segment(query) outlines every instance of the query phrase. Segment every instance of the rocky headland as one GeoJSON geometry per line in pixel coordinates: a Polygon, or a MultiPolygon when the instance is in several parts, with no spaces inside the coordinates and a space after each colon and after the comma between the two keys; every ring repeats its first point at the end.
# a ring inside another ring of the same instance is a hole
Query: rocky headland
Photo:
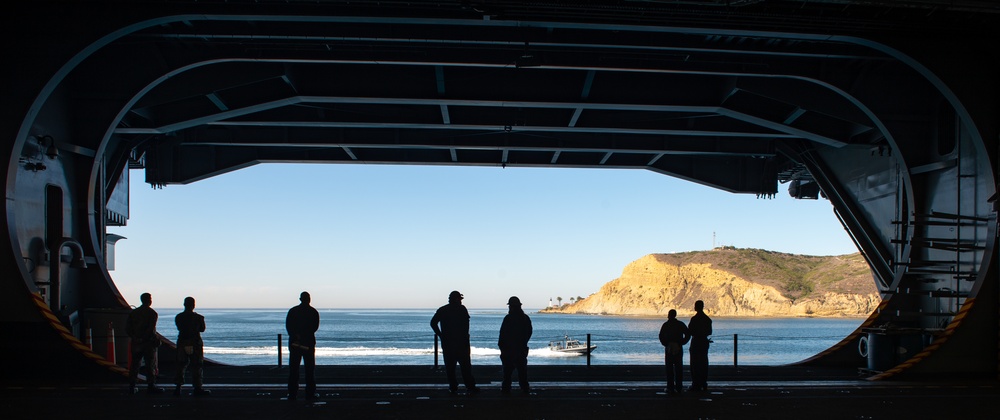
{"type": "Polygon", "coordinates": [[[594,294],[561,306],[544,309],[542,313],[596,314],[617,315],[664,316],[671,309],[677,309],[679,316],[691,316],[695,300],[705,301],[706,312],[713,316],[738,317],[864,317],[872,313],[881,300],[868,265],[860,254],[833,256],[810,256],[781,253],[757,249],[742,249],[723,247],[712,250],[669,254],[650,254],[632,262],[623,269],[621,276],[605,284],[594,294]]]}

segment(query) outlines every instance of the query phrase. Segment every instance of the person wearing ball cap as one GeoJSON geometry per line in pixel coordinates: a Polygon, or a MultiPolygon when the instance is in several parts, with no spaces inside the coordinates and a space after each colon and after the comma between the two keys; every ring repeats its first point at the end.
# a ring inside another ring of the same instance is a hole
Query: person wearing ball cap
{"type": "Polygon", "coordinates": [[[471,348],[469,330],[470,316],[466,307],[461,303],[463,296],[459,291],[452,291],[449,296],[449,303],[439,308],[431,319],[430,324],[436,335],[441,339],[445,369],[449,384],[450,393],[457,393],[458,385],[455,369],[455,363],[460,365],[463,380],[469,393],[475,393],[479,391],[471,370],[471,348]]]}
{"type": "Polygon", "coordinates": [[[503,368],[503,378],[500,391],[505,394],[511,391],[513,370],[517,370],[520,389],[524,393],[529,393],[529,384],[527,378],[527,358],[529,350],[528,343],[532,334],[532,325],[530,319],[522,309],[522,305],[518,297],[512,296],[508,301],[509,311],[502,323],[499,334],[498,345],[501,352],[500,357],[503,368]]]}

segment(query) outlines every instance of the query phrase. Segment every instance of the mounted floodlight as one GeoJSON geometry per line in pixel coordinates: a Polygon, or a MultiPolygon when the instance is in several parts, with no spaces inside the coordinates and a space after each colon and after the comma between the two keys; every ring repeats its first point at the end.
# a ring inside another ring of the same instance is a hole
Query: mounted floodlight
{"type": "Polygon", "coordinates": [[[44,154],[51,159],[55,159],[58,157],[59,153],[58,149],[55,145],[54,139],[48,135],[42,136],[36,136],[36,139],[39,144],[40,148],[44,148],[44,154]]]}

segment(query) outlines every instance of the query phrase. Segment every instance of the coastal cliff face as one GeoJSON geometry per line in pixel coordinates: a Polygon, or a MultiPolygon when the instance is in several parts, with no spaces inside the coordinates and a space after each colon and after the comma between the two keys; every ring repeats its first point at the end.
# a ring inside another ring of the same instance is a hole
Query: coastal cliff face
{"type": "Polygon", "coordinates": [[[707,314],[715,316],[755,317],[813,316],[838,317],[862,317],[872,313],[881,300],[868,266],[860,254],[820,257],[786,254],[754,249],[718,248],[714,250],[673,254],[653,254],[642,257],[626,266],[620,277],[607,283],[597,292],[586,298],[559,308],[549,308],[541,312],[565,313],[664,316],[672,308],[683,316],[692,315],[695,301],[704,300],[707,314]]]}

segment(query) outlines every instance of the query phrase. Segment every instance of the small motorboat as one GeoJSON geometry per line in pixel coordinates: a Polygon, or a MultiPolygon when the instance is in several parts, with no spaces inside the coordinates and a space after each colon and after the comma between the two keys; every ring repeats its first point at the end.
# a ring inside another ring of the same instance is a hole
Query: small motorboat
{"type": "Polygon", "coordinates": [[[578,340],[565,335],[563,339],[549,342],[549,350],[562,353],[571,353],[583,355],[588,354],[598,347],[592,344],[588,347],[585,343],[582,343],[578,340]]]}

